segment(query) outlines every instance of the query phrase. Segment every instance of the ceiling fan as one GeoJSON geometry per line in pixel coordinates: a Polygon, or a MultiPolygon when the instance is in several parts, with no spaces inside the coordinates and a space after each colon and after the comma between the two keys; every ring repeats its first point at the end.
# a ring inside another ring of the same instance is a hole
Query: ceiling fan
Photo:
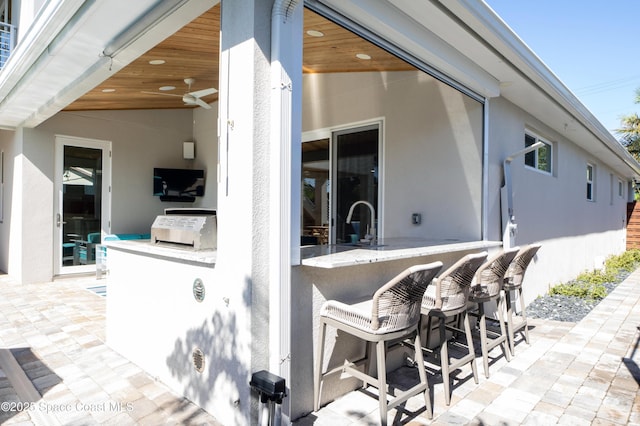
{"type": "Polygon", "coordinates": [[[200,98],[206,96],[216,93],[218,91],[214,88],[209,88],[191,92],[191,85],[195,82],[195,78],[185,78],[184,81],[188,86],[188,92],[182,95],[168,93],[156,92],[152,92],[142,91],[142,93],[158,95],[172,96],[177,97],[182,97],[183,102],[187,105],[197,105],[202,107],[206,109],[211,109],[210,105],[200,98]]]}

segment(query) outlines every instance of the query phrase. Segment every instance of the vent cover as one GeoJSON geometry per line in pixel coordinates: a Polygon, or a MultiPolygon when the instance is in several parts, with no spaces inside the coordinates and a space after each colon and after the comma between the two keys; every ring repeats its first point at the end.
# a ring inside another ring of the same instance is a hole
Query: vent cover
{"type": "Polygon", "coordinates": [[[204,354],[200,348],[194,348],[192,355],[193,364],[197,372],[201,373],[204,371],[205,365],[205,358],[204,354]]]}
{"type": "Polygon", "coordinates": [[[204,300],[205,296],[205,288],[202,280],[198,278],[197,277],[194,281],[193,286],[193,293],[194,297],[197,302],[201,302],[204,300]]]}

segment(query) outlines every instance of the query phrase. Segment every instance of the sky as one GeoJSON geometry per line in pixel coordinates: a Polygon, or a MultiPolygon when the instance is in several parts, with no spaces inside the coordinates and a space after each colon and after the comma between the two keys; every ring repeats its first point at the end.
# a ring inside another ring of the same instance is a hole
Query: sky
{"type": "Polygon", "coordinates": [[[640,88],[640,39],[638,31],[640,24],[640,1],[634,0],[484,0],[573,93],[609,131],[619,138],[613,131],[620,127],[620,116],[640,112],[640,105],[634,102],[636,89],[640,88]]]}

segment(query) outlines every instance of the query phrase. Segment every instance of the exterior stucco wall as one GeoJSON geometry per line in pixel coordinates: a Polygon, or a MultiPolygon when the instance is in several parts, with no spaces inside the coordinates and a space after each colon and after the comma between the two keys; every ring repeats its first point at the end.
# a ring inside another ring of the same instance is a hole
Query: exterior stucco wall
{"type": "Polygon", "coordinates": [[[269,224],[271,163],[270,158],[270,104],[271,88],[270,79],[271,3],[258,0],[239,0],[225,3],[222,8],[219,104],[219,144],[218,235],[218,252],[216,264],[216,273],[221,283],[234,292],[229,305],[229,315],[236,317],[234,338],[236,346],[234,358],[238,371],[244,372],[247,386],[239,389],[237,404],[223,398],[219,399],[215,415],[223,424],[255,424],[258,417],[258,397],[249,388],[250,373],[269,368],[270,335],[269,330],[269,278],[271,257],[269,224]]]}
{"type": "Polygon", "coordinates": [[[383,190],[381,205],[384,237],[457,238],[463,240],[481,239],[482,155],[483,108],[481,104],[447,85],[420,71],[365,73],[309,74],[304,77],[303,116],[303,131],[317,134],[318,129],[334,129],[383,118],[384,146],[381,179],[383,190]],[[422,223],[416,226],[411,224],[411,213],[422,213],[422,223]]]}
{"type": "Polygon", "coordinates": [[[524,148],[524,129],[532,131],[554,145],[554,163],[552,175],[544,174],[524,166],[524,156],[516,157],[512,163],[513,201],[514,213],[518,227],[516,244],[522,245],[538,241],[543,245],[527,274],[526,281],[525,301],[529,303],[539,295],[547,291],[549,286],[572,278],[582,271],[596,267],[607,257],[625,251],[626,235],[626,220],[627,182],[623,180],[623,196],[618,196],[618,179],[623,179],[613,170],[604,164],[596,157],[580,148],[570,140],[571,134],[559,134],[504,99],[498,98],[490,102],[489,153],[489,239],[499,240],[502,236],[500,201],[500,188],[502,180],[502,162],[508,156],[524,148]],[[586,196],[586,163],[594,165],[596,169],[595,191],[596,195],[595,201],[587,201],[586,196]]]}
{"type": "Polygon", "coordinates": [[[19,238],[22,220],[22,214],[12,214],[20,212],[22,190],[14,190],[14,184],[19,189],[22,179],[18,171],[21,170],[20,164],[22,140],[22,131],[16,131],[0,130],[0,150],[4,155],[3,170],[2,217],[0,225],[0,271],[6,272],[20,269],[22,239],[19,238]]]}
{"type": "Polygon", "coordinates": [[[203,197],[197,199],[193,206],[207,208],[217,208],[218,182],[217,170],[218,156],[218,142],[217,135],[218,113],[218,102],[212,104],[212,109],[197,108],[193,109],[193,139],[195,142],[195,160],[192,161],[194,169],[205,169],[205,193],[203,197]]]}
{"type": "MultiPolygon", "coordinates": [[[[7,249],[0,257],[5,271],[23,282],[49,281],[52,277],[54,269],[53,248],[54,219],[54,142],[56,134],[113,141],[112,202],[111,232],[148,232],[155,217],[167,207],[185,207],[178,203],[164,203],[152,195],[152,167],[201,167],[206,169],[210,188],[205,199],[198,200],[197,207],[215,207],[215,163],[216,137],[206,128],[198,131],[201,139],[198,144],[203,156],[194,160],[182,160],[182,141],[193,140],[194,125],[192,109],[169,111],[129,111],[61,113],[34,129],[20,129],[14,132],[3,131],[1,142],[5,155],[5,170],[4,221],[0,226],[2,233],[0,241],[7,249]]],[[[211,118],[211,114],[200,118],[203,122],[211,118]]]]}
{"type": "Polygon", "coordinates": [[[182,158],[182,142],[193,139],[192,110],[180,110],[152,111],[109,111],[72,113],[60,113],[44,123],[36,129],[38,137],[51,145],[55,134],[112,141],[112,202],[111,231],[115,233],[137,233],[148,232],[155,217],[167,207],[183,206],[177,203],[164,203],[152,195],[153,167],[192,168],[192,164],[182,158]]]}

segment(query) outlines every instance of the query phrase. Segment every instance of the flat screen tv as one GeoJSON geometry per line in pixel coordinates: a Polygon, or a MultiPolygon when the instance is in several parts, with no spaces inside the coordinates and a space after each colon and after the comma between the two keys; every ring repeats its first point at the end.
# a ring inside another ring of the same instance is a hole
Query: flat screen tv
{"type": "Polygon", "coordinates": [[[191,202],[195,201],[195,196],[204,196],[204,170],[184,169],[158,168],[154,168],[153,187],[153,194],[160,197],[161,201],[168,201],[191,202]]]}

